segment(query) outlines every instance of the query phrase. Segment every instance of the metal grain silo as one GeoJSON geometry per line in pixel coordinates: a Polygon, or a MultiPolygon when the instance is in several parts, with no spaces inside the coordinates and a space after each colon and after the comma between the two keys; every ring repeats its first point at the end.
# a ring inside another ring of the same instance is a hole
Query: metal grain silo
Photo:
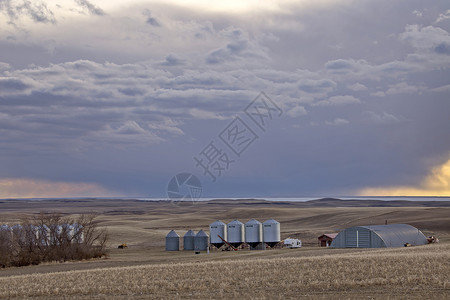
{"type": "Polygon", "coordinates": [[[263,223],[263,240],[269,247],[273,247],[275,245],[280,242],[280,223],[277,221],[273,219],[269,219],[263,223]]]}
{"type": "Polygon", "coordinates": [[[75,223],[71,226],[73,226],[73,240],[74,242],[79,244],[84,242],[84,229],[82,225],[77,223],[75,223]]]}
{"type": "Polygon", "coordinates": [[[255,248],[259,246],[262,242],[263,241],[262,230],[262,223],[254,219],[253,219],[245,223],[245,242],[250,245],[251,248],[255,248]]]}
{"type": "Polygon", "coordinates": [[[167,234],[166,239],[166,246],[165,250],[168,251],[179,251],[179,235],[173,230],[172,230],[167,234]]]}
{"type": "Polygon", "coordinates": [[[207,234],[202,230],[201,230],[195,235],[194,240],[194,245],[195,251],[207,251],[208,247],[208,240],[209,238],[207,234]]]}
{"type": "Polygon", "coordinates": [[[229,242],[232,246],[237,248],[238,247],[244,242],[245,233],[244,224],[237,220],[235,220],[227,224],[227,242],[229,242]]]}
{"type": "Polygon", "coordinates": [[[227,240],[227,235],[226,224],[218,220],[210,224],[210,243],[216,247],[219,248],[225,243],[221,239],[227,240]]]}
{"type": "Polygon", "coordinates": [[[194,231],[190,230],[188,231],[187,231],[183,238],[183,249],[186,250],[194,250],[194,239],[195,235],[194,231]]]}

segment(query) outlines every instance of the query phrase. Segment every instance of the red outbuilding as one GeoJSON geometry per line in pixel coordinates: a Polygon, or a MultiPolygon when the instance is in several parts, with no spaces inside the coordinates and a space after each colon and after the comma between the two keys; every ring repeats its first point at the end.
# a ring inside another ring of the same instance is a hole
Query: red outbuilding
{"type": "Polygon", "coordinates": [[[339,233],[333,233],[329,234],[324,234],[318,237],[318,245],[321,247],[329,247],[331,244],[333,240],[337,235],[339,233]]]}

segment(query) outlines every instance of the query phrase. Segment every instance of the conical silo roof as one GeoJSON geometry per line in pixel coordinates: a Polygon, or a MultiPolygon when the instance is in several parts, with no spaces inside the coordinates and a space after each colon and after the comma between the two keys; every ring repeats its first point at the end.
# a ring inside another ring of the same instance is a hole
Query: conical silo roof
{"type": "Polygon", "coordinates": [[[166,237],[179,237],[179,235],[173,230],[171,230],[167,235],[166,237]]]}
{"type": "Polygon", "coordinates": [[[227,225],[223,222],[219,220],[216,221],[210,224],[210,226],[225,226],[227,225]]]}
{"type": "Polygon", "coordinates": [[[257,225],[262,223],[258,221],[259,220],[253,219],[249,221],[245,224],[248,225],[257,225]]]}
{"type": "Polygon", "coordinates": [[[279,224],[279,222],[273,219],[268,219],[270,220],[266,220],[265,222],[262,223],[265,224],[279,224]]]}
{"type": "Polygon", "coordinates": [[[196,235],[196,237],[209,237],[207,233],[202,230],[200,230],[196,235]]]}
{"type": "Polygon", "coordinates": [[[228,225],[243,225],[243,223],[236,219],[237,220],[234,220],[228,223],[228,225]]]}
{"type": "Polygon", "coordinates": [[[192,230],[188,230],[184,236],[185,237],[194,237],[196,235],[194,231],[192,230]]]}

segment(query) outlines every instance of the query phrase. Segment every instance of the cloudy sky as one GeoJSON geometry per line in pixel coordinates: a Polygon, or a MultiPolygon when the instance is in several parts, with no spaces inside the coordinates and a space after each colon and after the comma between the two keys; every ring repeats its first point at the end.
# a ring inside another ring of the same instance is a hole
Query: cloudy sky
{"type": "Polygon", "coordinates": [[[450,195],[450,2],[446,0],[359,0],[237,1],[63,0],[0,0],[0,197],[120,196],[165,197],[169,180],[181,171],[191,173],[200,178],[204,197],[267,197],[363,195],[450,195]],[[260,115],[244,113],[248,107],[265,112],[260,115]],[[227,141],[234,129],[242,135],[227,141]],[[261,92],[266,93],[257,102],[252,102],[261,92]],[[233,145],[241,147],[239,151],[232,151],[233,145]]]}

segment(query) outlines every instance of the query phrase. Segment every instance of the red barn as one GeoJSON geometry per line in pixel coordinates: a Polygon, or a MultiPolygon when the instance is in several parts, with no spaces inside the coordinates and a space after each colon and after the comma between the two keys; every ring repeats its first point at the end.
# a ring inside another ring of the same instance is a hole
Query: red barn
{"type": "Polygon", "coordinates": [[[337,235],[339,233],[333,233],[329,234],[324,234],[318,237],[318,243],[320,247],[329,247],[331,244],[333,240],[337,235]]]}

